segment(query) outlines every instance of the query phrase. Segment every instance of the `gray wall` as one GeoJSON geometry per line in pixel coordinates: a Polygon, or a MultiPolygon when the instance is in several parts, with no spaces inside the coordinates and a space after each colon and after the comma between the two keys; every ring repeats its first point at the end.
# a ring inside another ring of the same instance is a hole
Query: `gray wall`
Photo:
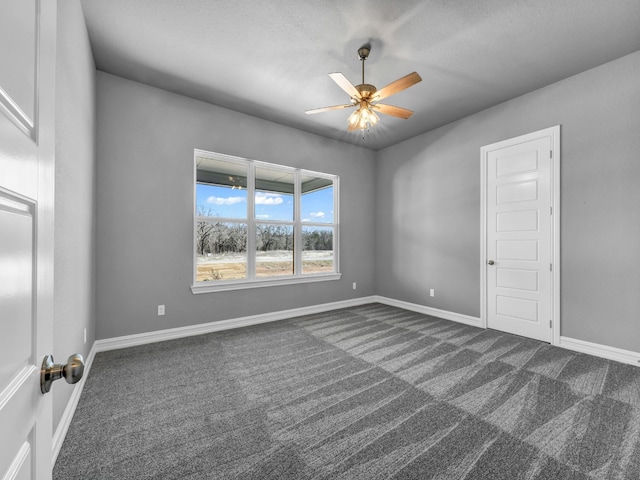
{"type": "MultiPolygon", "coordinates": [[[[55,272],[54,309],[54,357],[57,362],[65,362],[69,355],[76,352],[87,355],[94,339],[95,321],[95,281],[94,277],[95,235],[95,67],[79,0],[65,0],[58,3],[56,94],[56,152],[55,197],[55,244],[54,267],[55,272]],[[87,328],[87,342],[82,338],[87,328]]],[[[53,401],[53,429],[55,430],[74,388],[62,382],[52,387],[53,401]]]]}
{"type": "Polygon", "coordinates": [[[97,72],[97,271],[97,338],[102,339],[345,300],[374,294],[375,219],[373,210],[375,181],[374,154],[369,150],[313,135],[103,73],[97,72]],[[341,261],[342,280],[195,295],[191,294],[193,241],[193,152],[195,148],[340,175],[341,261]],[[158,304],[166,304],[166,316],[157,316],[158,304]],[[357,282],[358,290],[352,290],[352,282],[357,282]]]}
{"type": "Polygon", "coordinates": [[[638,317],[640,310],[640,137],[640,51],[630,55],[432,131],[377,153],[377,277],[376,294],[472,316],[480,316],[480,146],[559,124],[561,129],[561,335],[638,352],[640,348],[638,317]],[[435,288],[436,297],[429,298],[428,288],[435,288]]]}

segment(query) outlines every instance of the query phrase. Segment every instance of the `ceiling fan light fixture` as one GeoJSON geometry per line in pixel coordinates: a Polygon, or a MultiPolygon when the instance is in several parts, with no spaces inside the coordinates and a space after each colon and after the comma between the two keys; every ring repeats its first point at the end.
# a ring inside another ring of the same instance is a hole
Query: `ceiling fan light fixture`
{"type": "Polygon", "coordinates": [[[387,85],[379,91],[374,85],[365,83],[364,68],[364,63],[370,52],[370,46],[365,44],[358,52],[362,65],[362,83],[354,86],[341,72],[331,73],[330,77],[350,96],[350,103],[308,110],[304,113],[312,114],[353,107],[358,107],[348,118],[348,130],[366,130],[373,126],[377,125],[380,119],[375,110],[387,115],[405,119],[409,118],[414,113],[410,110],[377,102],[406,89],[422,80],[416,72],[411,73],[387,85]]]}
{"type": "Polygon", "coordinates": [[[350,129],[355,130],[366,130],[373,126],[377,125],[379,121],[379,117],[373,110],[370,105],[362,104],[358,109],[349,116],[348,121],[350,129]]]}
{"type": "Polygon", "coordinates": [[[358,124],[360,120],[360,110],[355,110],[348,118],[348,123],[350,126],[354,126],[358,124]]]}

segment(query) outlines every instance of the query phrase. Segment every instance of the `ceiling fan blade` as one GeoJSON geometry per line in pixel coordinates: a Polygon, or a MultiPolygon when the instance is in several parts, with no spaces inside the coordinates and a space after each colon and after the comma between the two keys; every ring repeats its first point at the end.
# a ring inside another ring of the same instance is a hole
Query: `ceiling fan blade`
{"type": "Polygon", "coordinates": [[[388,97],[408,88],[423,80],[417,72],[413,72],[387,85],[378,91],[374,94],[372,100],[374,101],[378,101],[388,97]]]}
{"type": "Polygon", "coordinates": [[[328,74],[350,97],[359,99],[361,98],[360,94],[353,84],[352,84],[341,72],[334,73],[328,74]]]}
{"type": "Polygon", "coordinates": [[[383,104],[377,104],[372,107],[384,114],[400,118],[407,119],[415,112],[404,108],[383,104]]]}
{"type": "Polygon", "coordinates": [[[305,111],[306,114],[313,114],[320,113],[333,110],[337,110],[356,106],[353,104],[344,104],[342,105],[337,105],[333,106],[325,107],[305,111]]]}

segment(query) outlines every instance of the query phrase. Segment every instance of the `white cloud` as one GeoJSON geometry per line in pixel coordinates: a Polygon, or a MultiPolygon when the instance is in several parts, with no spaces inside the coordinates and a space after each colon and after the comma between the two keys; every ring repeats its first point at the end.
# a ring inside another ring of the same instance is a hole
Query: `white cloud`
{"type": "Polygon", "coordinates": [[[257,214],[256,217],[258,219],[267,219],[271,216],[267,214],[257,214]]]}
{"type": "Polygon", "coordinates": [[[261,193],[256,193],[255,200],[256,205],[279,205],[283,203],[283,198],[279,194],[261,193]]]}
{"type": "Polygon", "coordinates": [[[209,204],[221,206],[222,205],[233,205],[244,201],[245,199],[242,197],[225,197],[227,198],[219,197],[212,196],[207,198],[206,202],[209,204]]]}
{"type": "Polygon", "coordinates": [[[319,212],[310,212],[310,216],[313,218],[323,218],[325,217],[325,213],[321,211],[319,212]]]}

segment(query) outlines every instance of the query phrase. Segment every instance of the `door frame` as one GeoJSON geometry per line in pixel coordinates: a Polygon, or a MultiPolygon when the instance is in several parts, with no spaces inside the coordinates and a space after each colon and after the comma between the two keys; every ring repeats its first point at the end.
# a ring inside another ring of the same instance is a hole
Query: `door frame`
{"type": "Polygon", "coordinates": [[[481,327],[486,329],[488,325],[487,298],[487,210],[487,162],[489,152],[517,144],[550,136],[551,142],[551,159],[550,180],[551,184],[550,193],[550,204],[552,209],[551,234],[551,255],[552,267],[551,284],[552,326],[551,345],[559,345],[560,341],[561,322],[560,307],[560,163],[561,156],[560,147],[560,124],[551,127],[494,143],[481,147],[481,198],[480,227],[481,231],[480,260],[480,313],[481,327]]]}

